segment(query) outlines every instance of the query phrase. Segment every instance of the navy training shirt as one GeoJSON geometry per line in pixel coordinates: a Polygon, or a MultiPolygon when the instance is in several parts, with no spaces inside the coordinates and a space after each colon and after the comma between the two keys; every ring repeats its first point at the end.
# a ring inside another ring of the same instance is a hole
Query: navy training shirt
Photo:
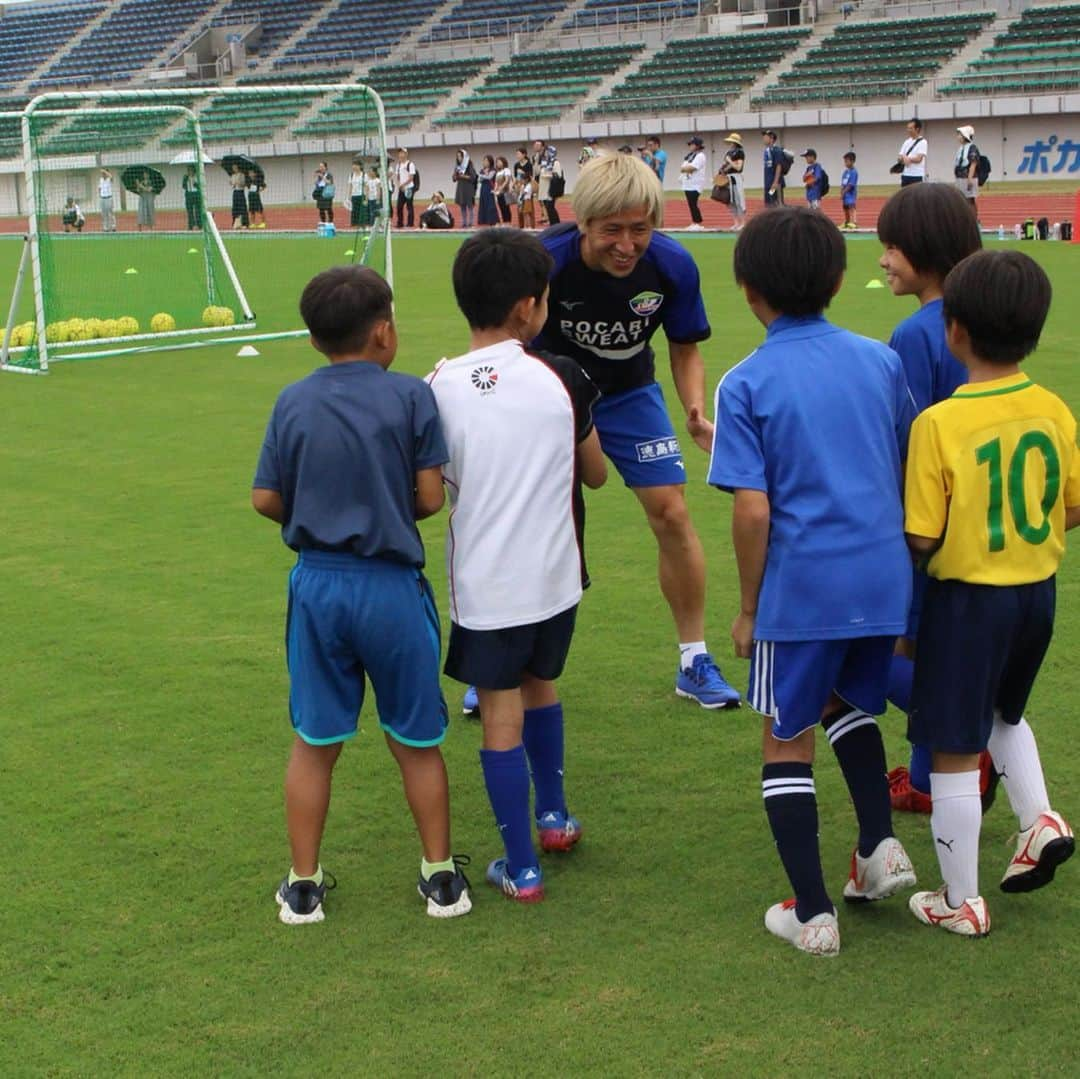
{"type": "Polygon", "coordinates": [[[302,380],[285,388],[276,401],[268,425],[252,487],[279,491],[286,511],[281,536],[289,548],[345,552],[367,558],[380,558],[421,567],[425,561],[423,545],[415,524],[415,472],[444,464],[448,455],[432,390],[420,378],[388,371],[373,362],[356,361],[320,367],[302,380]]]}
{"type": "Polygon", "coordinates": [[[581,234],[574,222],[547,228],[539,238],[556,263],[550,280],[548,321],[532,345],[573,358],[588,374],[602,395],[616,394],[651,384],[655,378],[655,358],[649,340],[661,325],[669,341],[690,344],[707,339],[711,333],[701,293],[699,271],[690,253],[676,241],[655,231],[647,249],[629,276],[622,278],[587,268],[581,256],[581,234]]]}

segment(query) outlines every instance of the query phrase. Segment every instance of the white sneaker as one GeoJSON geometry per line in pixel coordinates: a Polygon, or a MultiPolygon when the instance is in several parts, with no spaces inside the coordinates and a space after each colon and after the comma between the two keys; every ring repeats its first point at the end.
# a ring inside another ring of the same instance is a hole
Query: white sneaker
{"type": "Polygon", "coordinates": [[[990,931],[990,916],[983,897],[968,898],[959,908],[952,908],[948,903],[946,895],[946,885],[935,891],[916,892],[909,900],[909,908],[918,920],[928,925],[939,927],[953,933],[978,938],[987,936],[990,931]]]}
{"type": "Polygon", "coordinates": [[[1075,848],[1075,841],[1072,829],[1060,815],[1051,810],[1041,814],[1030,828],[1019,833],[1015,852],[1000,883],[1001,889],[1006,892],[1026,892],[1040,888],[1053,880],[1057,866],[1071,857],[1075,848]]]}
{"type": "Polygon", "coordinates": [[[790,899],[774,905],[766,911],[764,922],[770,932],[792,944],[800,950],[817,956],[837,956],[840,950],[840,940],[836,912],[818,914],[804,923],[799,921],[796,912],[796,899],[790,899]]]}
{"type": "Polygon", "coordinates": [[[888,837],[880,842],[870,856],[865,858],[859,855],[857,848],[853,851],[849,878],[844,887],[843,895],[847,902],[863,902],[887,898],[899,891],[915,885],[916,876],[911,862],[899,840],[894,837],[888,837]]]}
{"type": "Polygon", "coordinates": [[[692,223],[687,226],[687,231],[704,231],[704,224],[692,223]]]}

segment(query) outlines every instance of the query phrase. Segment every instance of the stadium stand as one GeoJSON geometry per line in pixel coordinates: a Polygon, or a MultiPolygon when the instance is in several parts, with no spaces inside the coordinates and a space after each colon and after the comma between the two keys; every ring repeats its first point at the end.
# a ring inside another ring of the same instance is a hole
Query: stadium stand
{"type": "Polygon", "coordinates": [[[646,0],[640,3],[629,3],[625,0],[586,0],[584,6],[576,11],[564,24],[565,28],[584,29],[617,25],[635,25],[641,23],[651,23],[700,15],[700,5],[697,0],[646,0]]]}
{"type": "MultiPolygon", "coordinates": [[[[472,79],[491,61],[491,57],[477,57],[466,59],[374,66],[361,81],[375,88],[383,99],[387,130],[407,130],[436,107],[440,99],[462,84],[472,79]]],[[[322,137],[348,131],[366,116],[367,102],[360,94],[343,93],[333,98],[314,116],[292,132],[298,137],[322,137]]]]}
{"type": "Polygon", "coordinates": [[[325,5],[323,0],[231,0],[221,12],[215,22],[244,21],[258,21],[261,31],[259,42],[253,51],[262,57],[270,57],[280,45],[294,34],[325,5]]]}
{"type": "MultiPolygon", "coordinates": [[[[125,116],[122,124],[103,123],[98,110],[125,107],[127,103],[100,101],[84,109],[57,129],[43,143],[43,153],[89,153],[145,147],[158,135],[176,122],[177,116],[129,113],[125,116]]],[[[170,98],[167,104],[191,108],[194,98],[170,98]]],[[[185,136],[185,145],[190,144],[190,136],[185,136]]]]}
{"type": "Polygon", "coordinates": [[[444,0],[341,0],[319,23],[275,60],[275,67],[298,64],[352,61],[386,56],[394,45],[432,16],[444,0]]]}
{"type": "Polygon", "coordinates": [[[587,117],[704,108],[722,108],[760,77],[762,71],[775,64],[810,35],[810,29],[745,31],[741,34],[678,40],[669,44],[585,111],[587,117]]]}
{"type": "MultiPolygon", "coordinates": [[[[312,104],[312,94],[299,92],[282,94],[249,94],[240,99],[214,99],[199,115],[203,137],[206,142],[245,142],[270,140],[277,129],[287,125],[312,104]]],[[[184,132],[167,135],[162,141],[164,145],[188,145],[191,137],[184,132]]]]}
{"type": "Polygon", "coordinates": [[[442,127],[476,124],[510,124],[531,121],[554,121],[586,95],[607,76],[613,74],[643,48],[643,43],[519,54],[486,77],[483,84],[437,122],[442,127]]]}
{"type": "Polygon", "coordinates": [[[54,54],[104,10],[104,4],[98,3],[88,5],[39,9],[29,4],[25,9],[9,8],[0,20],[0,88],[10,90],[29,75],[50,56],[54,54]]]}
{"type": "Polygon", "coordinates": [[[988,11],[927,18],[903,19],[866,23],[843,23],[793,67],[751,102],[753,108],[816,102],[862,101],[907,97],[994,19],[988,11]]]}
{"type": "Polygon", "coordinates": [[[168,0],[167,4],[152,0],[124,0],[101,24],[93,29],[82,42],[53,65],[33,85],[34,89],[70,87],[88,87],[96,83],[127,81],[187,28],[194,26],[213,4],[213,0],[168,0]]]}
{"type": "Polygon", "coordinates": [[[1033,94],[1075,91],[1080,87],[1080,5],[1030,8],[994,39],[994,43],[939,92],[946,95],[1001,93],[1033,94]]]}
{"type": "Polygon", "coordinates": [[[503,37],[520,32],[534,33],[539,30],[567,7],[567,0],[536,0],[525,9],[510,10],[504,0],[461,0],[420,40],[425,43],[467,40],[473,37],[503,37]]]}

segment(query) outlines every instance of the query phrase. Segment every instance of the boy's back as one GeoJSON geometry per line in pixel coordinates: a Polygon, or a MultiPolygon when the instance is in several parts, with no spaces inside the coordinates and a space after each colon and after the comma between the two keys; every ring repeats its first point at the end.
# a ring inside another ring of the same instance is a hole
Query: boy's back
{"type": "Polygon", "coordinates": [[[967,372],[947,348],[941,300],[937,299],[924,304],[894,329],[888,345],[900,355],[917,412],[921,412],[933,404],[946,398],[958,387],[967,381],[967,372]]]}
{"type": "Polygon", "coordinates": [[[768,558],[755,631],[756,639],[799,640],[873,636],[903,631],[909,595],[895,584],[909,575],[900,500],[901,466],[914,409],[898,356],[885,346],[829,324],[823,317],[790,318],[783,315],[769,326],[766,342],[723,377],[716,394],[716,434],[709,483],[725,489],[748,488],[767,492],[771,510],[768,558]]]}
{"type": "Polygon", "coordinates": [[[575,463],[576,447],[591,430],[591,407],[598,393],[578,366],[564,357],[525,349],[518,341],[507,340],[440,363],[429,379],[439,405],[449,456],[444,472],[452,508],[447,543],[452,621],[468,629],[490,629],[539,622],[576,604],[581,598],[583,571],[581,551],[582,507],[575,463]]]}

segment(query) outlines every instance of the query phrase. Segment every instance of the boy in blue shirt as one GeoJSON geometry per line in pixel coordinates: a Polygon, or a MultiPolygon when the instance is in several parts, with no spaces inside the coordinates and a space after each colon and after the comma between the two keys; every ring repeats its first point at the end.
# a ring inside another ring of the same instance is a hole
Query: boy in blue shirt
{"type": "MultiPolygon", "coordinates": [[[[966,370],[948,349],[942,307],[944,280],[953,267],[982,246],[978,225],[963,196],[949,184],[919,184],[906,186],[889,199],[878,218],[878,236],[885,249],[879,261],[894,296],[916,296],[921,307],[897,326],[888,343],[900,356],[918,413],[947,398],[968,379],[966,370]]],[[[916,569],[907,628],[897,646],[890,673],[889,700],[905,714],[909,712],[916,638],[927,577],[916,569]]],[[[926,746],[912,745],[909,767],[900,766],[889,772],[893,810],[930,813],[930,751],[926,746]]],[[[982,759],[982,790],[987,808],[994,797],[997,779],[987,752],[982,759]]]]}
{"type": "Polygon", "coordinates": [[[859,175],[855,166],[856,154],[853,150],[843,154],[844,169],[841,178],[841,199],[844,216],[844,221],[840,227],[844,230],[852,231],[857,230],[856,215],[859,175]]]}
{"type": "Polygon", "coordinates": [[[439,684],[439,625],[430,587],[423,575],[424,550],[414,521],[437,512],[444,502],[441,467],[448,457],[432,392],[419,378],[387,372],[398,348],[390,286],[370,268],[343,265],[315,276],[305,289],[299,306],[313,345],[331,362],[280,393],[270,418],[253,485],[252,504],[259,513],[281,524],[283,541],[299,555],[289,579],[286,643],[294,740],[285,780],[286,815],[293,865],[276,893],[281,922],[294,925],[322,921],[324,892],[337,883],[321,870],[319,850],[330,798],[332,772],[344,742],[355,736],[366,674],[375,690],[380,723],[398,765],[424,850],[418,889],[432,917],[453,917],[471,910],[468,883],[450,852],[448,780],[439,746],[445,735],[447,712],[439,684]]]}
{"type": "Polygon", "coordinates": [[[768,909],[764,923],[771,932],[810,954],[835,955],[840,950],[837,916],[824,884],[818,844],[818,817],[813,773],[814,731],[820,721],[838,759],[858,817],[859,835],[843,897],[851,903],[884,898],[916,883],[911,863],[892,831],[883,739],[873,716],[883,712],[894,637],[904,629],[909,594],[895,582],[910,580],[901,506],[901,468],[914,409],[898,356],[885,346],[830,325],[821,314],[842,283],[845,247],[836,225],[810,209],[781,209],[753,218],[736,242],[734,274],[753,313],[767,329],[766,342],[722,378],[716,393],[715,434],[708,483],[734,493],[733,538],[740,580],[741,608],[731,628],[737,655],[751,658],[749,703],[764,716],[762,784],[767,817],[796,897],[768,909]],[[775,252],[786,252],[788,270],[775,273],[775,252]]]}
{"type": "Polygon", "coordinates": [[[803,182],[805,189],[808,206],[812,209],[820,209],[822,196],[823,178],[824,172],[823,168],[817,160],[816,150],[808,148],[802,154],[806,164],[803,176],[803,182]]]}

